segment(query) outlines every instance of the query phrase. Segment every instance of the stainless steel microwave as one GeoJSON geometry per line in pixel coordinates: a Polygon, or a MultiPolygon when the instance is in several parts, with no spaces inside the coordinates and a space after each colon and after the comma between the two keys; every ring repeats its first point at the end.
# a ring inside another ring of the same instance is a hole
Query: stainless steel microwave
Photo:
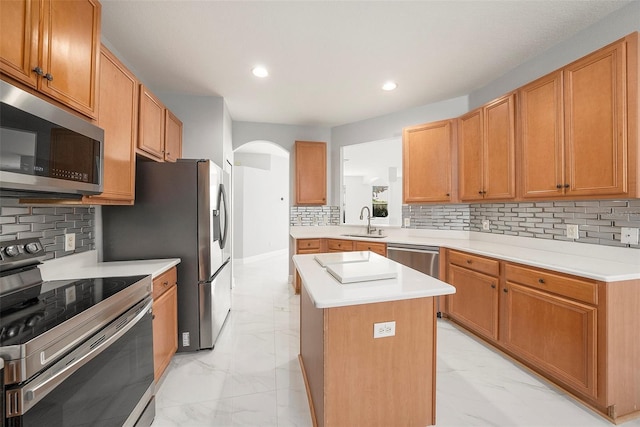
{"type": "Polygon", "coordinates": [[[40,197],[80,197],[84,195],[98,194],[102,192],[103,182],[104,131],[91,123],[61,109],[4,81],[0,81],[0,195],[26,197],[36,195],[40,197]]]}

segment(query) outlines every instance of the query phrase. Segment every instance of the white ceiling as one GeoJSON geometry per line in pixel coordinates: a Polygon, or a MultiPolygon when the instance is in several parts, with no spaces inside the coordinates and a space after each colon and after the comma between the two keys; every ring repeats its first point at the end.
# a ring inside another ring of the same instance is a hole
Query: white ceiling
{"type": "Polygon", "coordinates": [[[285,124],[333,126],[357,121],[470,93],[623,6],[630,1],[567,0],[457,1],[273,1],[101,0],[103,7],[102,33],[144,82],[157,92],[220,96],[224,97],[233,120],[285,124]],[[259,81],[250,72],[257,63],[266,66],[271,75],[259,81]],[[384,92],[379,88],[389,78],[399,83],[394,92],[384,92]]]}

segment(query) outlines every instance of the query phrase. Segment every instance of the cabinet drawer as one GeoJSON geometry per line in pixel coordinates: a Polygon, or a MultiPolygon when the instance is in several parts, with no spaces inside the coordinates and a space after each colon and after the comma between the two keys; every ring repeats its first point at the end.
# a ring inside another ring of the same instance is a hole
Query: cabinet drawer
{"type": "Polygon", "coordinates": [[[156,300],[165,292],[172,286],[177,284],[177,268],[173,267],[154,279],[153,280],[153,299],[156,300]]]}
{"type": "Polygon", "coordinates": [[[386,243],[376,243],[361,241],[356,241],[354,245],[356,251],[370,251],[378,254],[386,257],[386,243]]]}
{"type": "Polygon", "coordinates": [[[327,249],[330,251],[352,251],[353,249],[353,241],[348,240],[328,239],[327,242],[327,249]]]}
{"type": "Polygon", "coordinates": [[[298,252],[302,250],[319,250],[321,247],[321,239],[300,239],[302,240],[297,240],[297,248],[298,252]]]}
{"type": "Polygon", "coordinates": [[[546,291],[584,302],[597,305],[597,286],[596,282],[581,278],[568,276],[539,269],[531,268],[510,264],[506,264],[506,280],[510,282],[518,283],[538,289],[546,291]]]}
{"type": "Polygon", "coordinates": [[[479,272],[490,275],[497,276],[499,275],[499,261],[462,252],[454,251],[453,250],[449,252],[449,263],[460,266],[479,272]]]}

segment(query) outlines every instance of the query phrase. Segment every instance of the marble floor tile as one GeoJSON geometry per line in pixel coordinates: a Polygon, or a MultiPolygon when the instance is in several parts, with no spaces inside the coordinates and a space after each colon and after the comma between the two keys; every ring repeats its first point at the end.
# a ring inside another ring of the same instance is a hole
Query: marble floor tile
{"type": "MultiPolygon", "coordinates": [[[[288,283],[288,261],[285,255],[247,264],[235,263],[234,268],[233,308],[214,349],[192,353],[179,353],[174,357],[160,383],[156,395],[157,412],[152,427],[249,426],[272,427],[312,427],[311,419],[303,380],[298,361],[299,347],[299,298],[288,283]]],[[[531,374],[477,339],[461,331],[447,321],[438,320],[436,419],[438,427],[494,426],[509,427],[610,427],[614,425],[575,401],[560,390],[531,374]]],[[[639,419],[622,424],[623,427],[640,427],[639,419]]]]}

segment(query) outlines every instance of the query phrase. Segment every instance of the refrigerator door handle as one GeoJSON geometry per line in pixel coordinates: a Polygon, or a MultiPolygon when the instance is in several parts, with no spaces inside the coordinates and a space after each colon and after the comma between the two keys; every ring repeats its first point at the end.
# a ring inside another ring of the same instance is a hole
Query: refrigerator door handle
{"type": "Polygon", "coordinates": [[[228,233],[228,212],[226,192],[224,186],[224,184],[220,184],[218,196],[218,206],[220,211],[217,216],[218,220],[217,222],[218,234],[220,236],[219,240],[221,249],[224,249],[226,245],[228,233]],[[224,231],[220,237],[221,230],[222,232],[220,222],[224,222],[224,231]],[[220,215],[221,212],[224,215],[220,215]]]}

